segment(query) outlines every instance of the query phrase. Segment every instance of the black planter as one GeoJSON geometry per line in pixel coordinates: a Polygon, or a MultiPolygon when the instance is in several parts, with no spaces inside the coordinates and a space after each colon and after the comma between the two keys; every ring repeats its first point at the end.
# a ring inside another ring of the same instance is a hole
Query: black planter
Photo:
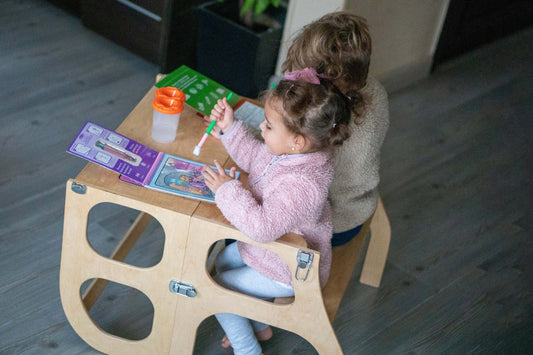
{"type": "MultiPolygon", "coordinates": [[[[237,1],[227,1],[221,2],[212,2],[201,5],[198,10],[197,70],[203,74],[241,95],[254,98],[263,90],[267,88],[269,77],[274,74],[282,33],[282,28],[274,29],[262,26],[252,30],[239,23],[238,18],[239,11],[237,1]]],[[[273,16],[278,18],[279,22],[283,24],[286,9],[274,9],[273,16]]]]}

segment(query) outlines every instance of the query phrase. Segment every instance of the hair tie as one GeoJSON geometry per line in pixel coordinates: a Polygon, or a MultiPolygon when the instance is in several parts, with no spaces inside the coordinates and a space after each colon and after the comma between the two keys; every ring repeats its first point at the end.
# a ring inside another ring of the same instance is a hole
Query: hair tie
{"type": "Polygon", "coordinates": [[[309,83],[316,84],[320,84],[320,80],[318,75],[315,69],[307,67],[303,69],[290,72],[284,74],[284,77],[289,80],[300,80],[305,81],[309,83]]]}
{"type": "Polygon", "coordinates": [[[325,74],[316,73],[315,69],[311,68],[308,68],[312,70],[313,70],[318,78],[324,79],[332,83],[337,89],[340,93],[350,101],[352,101],[352,97],[345,94],[339,89],[337,85],[335,85],[331,79],[325,74]]]}

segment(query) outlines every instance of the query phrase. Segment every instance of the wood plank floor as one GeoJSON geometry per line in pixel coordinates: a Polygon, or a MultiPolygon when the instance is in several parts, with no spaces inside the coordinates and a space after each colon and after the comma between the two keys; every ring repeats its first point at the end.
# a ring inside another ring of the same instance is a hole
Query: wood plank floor
{"type": "MultiPolygon", "coordinates": [[[[391,127],[383,149],[381,193],[393,227],[392,243],[381,287],[377,289],[360,284],[355,272],[333,327],[346,354],[432,353],[517,354],[533,353],[533,241],[532,237],[533,157],[531,145],[533,135],[533,32],[530,28],[440,66],[428,79],[390,95],[391,127]]],[[[65,180],[75,176],[86,163],[64,151],[85,120],[92,120],[114,129],[152,85],[158,68],[83,27],[78,19],[42,0],[4,0],[0,2],[0,154],[2,165],[0,176],[0,354],[98,354],[75,333],[64,316],[59,296],[59,267],[61,251],[65,180]]],[[[117,284],[111,284],[90,312],[99,326],[112,333],[136,340],[150,333],[151,305],[143,294],[117,284]]],[[[135,211],[104,204],[91,211],[88,235],[97,252],[109,254],[135,215],[135,211]]],[[[126,261],[139,266],[154,265],[160,258],[164,234],[156,221],[152,223],[126,261]]],[[[275,336],[262,347],[267,354],[314,354],[312,347],[296,335],[275,328],[275,336]]],[[[218,344],[223,332],[213,318],[207,318],[198,331],[195,354],[225,354],[218,344]]]]}

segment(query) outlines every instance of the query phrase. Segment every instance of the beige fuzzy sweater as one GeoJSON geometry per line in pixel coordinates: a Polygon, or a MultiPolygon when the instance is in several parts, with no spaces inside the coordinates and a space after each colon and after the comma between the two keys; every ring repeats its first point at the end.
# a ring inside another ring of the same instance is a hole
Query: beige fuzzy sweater
{"type": "Polygon", "coordinates": [[[389,125],[389,114],[387,93],[383,87],[376,79],[369,77],[366,85],[362,91],[366,105],[360,124],[352,123],[352,130],[350,138],[337,150],[335,161],[335,172],[334,179],[329,189],[329,198],[332,208],[334,233],[339,233],[352,229],[365,222],[371,215],[377,206],[378,194],[377,187],[379,183],[380,150],[389,125]]]}

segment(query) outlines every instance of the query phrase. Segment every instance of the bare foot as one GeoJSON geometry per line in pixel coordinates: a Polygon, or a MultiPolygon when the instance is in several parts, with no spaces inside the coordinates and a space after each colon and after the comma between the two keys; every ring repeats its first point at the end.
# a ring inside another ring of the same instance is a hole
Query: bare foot
{"type": "Polygon", "coordinates": [[[227,336],[228,335],[224,335],[221,342],[221,345],[223,348],[227,348],[231,347],[231,344],[227,336]]]}
{"type": "Polygon", "coordinates": [[[260,341],[264,341],[268,340],[273,336],[273,332],[271,327],[269,325],[268,327],[260,331],[255,333],[256,338],[260,341]]]}
{"type": "MultiPolygon", "coordinates": [[[[255,333],[256,338],[260,341],[264,341],[268,340],[273,336],[273,332],[271,327],[269,326],[263,330],[260,331],[255,333]]],[[[231,347],[231,343],[226,335],[224,335],[223,339],[222,337],[221,345],[223,348],[227,348],[231,347]]]]}

